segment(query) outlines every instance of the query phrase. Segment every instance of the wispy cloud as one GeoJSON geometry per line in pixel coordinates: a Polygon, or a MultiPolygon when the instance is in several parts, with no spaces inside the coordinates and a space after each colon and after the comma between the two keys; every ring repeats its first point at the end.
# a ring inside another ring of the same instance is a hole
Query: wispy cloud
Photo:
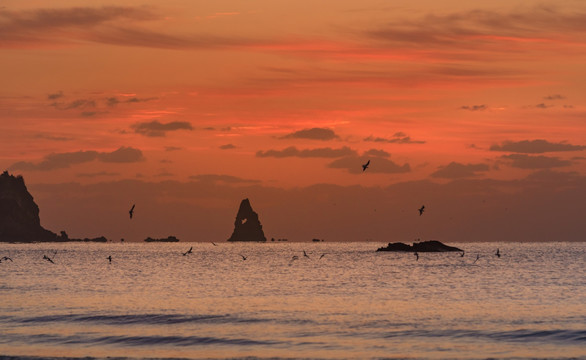
{"type": "Polygon", "coordinates": [[[218,147],[223,150],[227,150],[236,148],[236,146],[232,144],[225,144],[218,147]]]}
{"type": "Polygon", "coordinates": [[[500,158],[507,160],[510,166],[517,168],[526,169],[549,169],[553,168],[571,166],[572,162],[568,160],[563,160],[557,157],[550,157],[541,155],[537,156],[528,155],[524,154],[512,154],[503,156],[500,158]]]}
{"type": "Polygon", "coordinates": [[[331,129],[327,128],[311,128],[309,129],[303,129],[281,137],[281,139],[301,139],[322,140],[332,140],[340,137],[331,129]]]}
{"type": "Polygon", "coordinates": [[[189,179],[201,182],[215,183],[234,184],[253,184],[260,183],[260,180],[250,179],[246,179],[234,176],[229,175],[207,174],[198,175],[190,176],[189,179]]]}
{"type": "Polygon", "coordinates": [[[390,138],[379,137],[375,137],[371,135],[363,139],[364,141],[375,142],[381,142],[397,144],[424,144],[426,141],[416,140],[412,140],[410,136],[402,132],[397,132],[390,138]]]}
{"type": "Polygon", "coordinates": [[[454,179],[474,177],[479,175],[479,173],[485,172],[489,170],[489,165],[480,163],[478,164],[464,164],[456,162],[452,162],[445,166],[442,166],[436,171],[429,176],[436,178],[454,179]]]}
{"type": "Polygon", "coordinates": [[[566,99],[566,97],[562,95],[558,94],[552,94],[554,95],[550,95],[543,98],[546,100],[559,100],[566,99]]]}
{"type": "Polygon", "coordinates": [[[99,161],[109,163],[130,163],[143,161],[144,158],[141,150],[129,147],[122,147],[112,152],[82,151],[62,153],[53,153],[44,157],[42,161],[37,163],[21,161],[12,165],[10,169],[15,170],[48,171],[65,168],[68,168],[73,165],[95,161],[99,161]]]}
{"type": "Polygon", "coordinates": [[[582,145],[574,145],[563,142],[557,143],[553,143],[543,139],[538,139],[534,140],[512,141],[509,140],[505,141],[500,144],[495,144],[490,147],[490,151],[496,151],[520,153],[532,154],[552,152],[575,151],[581,151],[586,149],[586,146],[582,145]]]}
{"type": "Polygon", "coordinates": [[[146,102],[158,99],[157,97],[142,98],[134,97],[129,98],[120,100],[118,97],[109,97],[107,98],[106,99],[106,104],[111,107],[115,106],[119,104],[122,104],[146,102]]]}
{"type": "Polygon", "coordinates": [[[258,151],[256,154],[257,157],[269,157],[282,158],[289,157],[312,158],[336,158],[345,156],[356,155],[356,151],[346,146],[336,149],[328,147],[324,148],[308,149],[304,149],[300,150],[293,146],[280,150],[276,150],[258,151]]]}
{"type": "Polygon", "coordinates": [[[49,94],[47,95],[47,99],[50,100],[55,100],[64,96],[64,93],[62,91],[58,91],[60,92],[49,94]]]}
{"type": "Polygon", "coordinates": [[[166,133],[170,131],[185,130],[193,130],[192,126],[189,122],[179,121],[175,121],[167,123],[162,123],[157,120],[153,120],[155,121],[138,123],[131,126],[134,132],[145,136],[154,137],[162,137],[166,136],[166,133]]]}
{"type": "Polygon", "coordinates": [[[481,105],[474,105],[470,106],[466,105],[467,106],[461,106],[462,111],[463,110],[474,111],[483,111],[488,109],[488,106],[483,104],[481,105]]]}

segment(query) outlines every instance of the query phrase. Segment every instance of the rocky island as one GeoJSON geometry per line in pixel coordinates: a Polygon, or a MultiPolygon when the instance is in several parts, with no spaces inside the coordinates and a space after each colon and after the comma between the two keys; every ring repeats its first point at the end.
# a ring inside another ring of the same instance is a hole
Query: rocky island
{"type": "Polygon", "coordinates": [[[170,236],[166,238],[158,238],[160,239],[148,237],[143,241],[148,242],[179,242],[180,240],[174,236],[170,236]]]}
{"type": "Polygon", "coordinates": [[[33,196],[29,193],[22,176],[14,176],[5,171],[0,176],[0,242],[22,242],[26,243],[37,242],[61,242],[74,241],[97,242],[107,242],[105,237],[77,239],[69,238],[65,231],[61,231],[60,235],[43,228],[40,223],[39,209],[38,205],[34,202],[33,196]]]}
{"type": "Polygon", "coordinates": [[[241,200],[241,203],[234,224],[234,230],[231,236],[227,241],[266,242],[266,238],[262,229],[262,226],[259,220],[258,214],[253,210],[248,199],[241,200]]]}
{"type": "Polygon", "coordinates": [[[381,247],[375,251],[406,252],[460,252],[464,251],[458,248],[446,245],[436,240],[429,240],[431,241],[416,242],[411,245],[399,242],[395,243],[390,243],[385,247],[381,247]]]}

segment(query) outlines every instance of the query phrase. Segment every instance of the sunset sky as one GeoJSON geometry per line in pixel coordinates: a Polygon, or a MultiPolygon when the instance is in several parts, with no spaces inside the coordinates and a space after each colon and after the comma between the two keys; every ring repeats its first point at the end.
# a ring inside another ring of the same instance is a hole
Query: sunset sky
{"type": "Polygon", "coordinates": [[[382,0],[280,1],[64,1],[0,0],[0,167],[23,177],[40,208],[42,225],[55,232],[65,229],[76,237],[103,235],[139,242],[147,236],[175,235],[184,241],[221,241],[229,238],[240,200],[249,198],[262,223],[267,237],[306,241],[314,237],[347,241],[404,241],[436,239],[443,241],[586,240],[586,3],[582,0],[536,1],[382,0]],[[133,202],[137,204],[132,223],[126,215],[133,202]],[[425,203],[427,211],[421,218],[416,210],[425,203]],[[360,165],[372,161],[364,173],[360,165]]]}

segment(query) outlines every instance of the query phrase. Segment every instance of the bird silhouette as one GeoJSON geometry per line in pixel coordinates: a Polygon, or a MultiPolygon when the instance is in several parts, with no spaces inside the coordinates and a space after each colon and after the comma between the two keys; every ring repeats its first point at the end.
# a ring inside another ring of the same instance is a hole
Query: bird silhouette
{"type": "Polygon", "coordinates": [[[219,246],[213,242],[210,242],[214,245],[212,246],[219,246]]]}
{"type": "Polygon", "coordinates": [[[3,260],[7,261],[5,260],[10,260],[12,262],[14,261],[10,258],[6,256],[5,256],[1,259],[3,260]]]}
{"type": "Polygon", "coordinates": [[[425,209],[425,206],[423,205],[422,204],[421,208],[418,209],[420,217],[422,215],[425,209]]]}
{"type": "Polygon", "coordinates": [[[463,250],[460,256],[463,257],[464,257],[465,253],[463,250]]]}
{"type": "Polygon", "coordinates": [[[43,259],[44,259],[54,264],[54,261],[50,258],[45,255],[44,254],[43,259]]]}
{"type": "Polygon", "coordinates": [[[310,258],[305,251],[304,249],[303,252],[304,257],[310,258]]]}
{"type": "Polygon", "coordinates": [[[183,252],[183,256],[186,256],[187,254],[191,254],[192,252],[193,247],[190,247],[190,249],[184,253],[183,252]]]}
{"type": "Polygon", "coordinates": [[[368,163],[366,163],[362,165],[363,171],[363,172],[369,167],[370,161],[369,159],[367,162],[368,163]]]}
{"type": "Polygon", "coordinates": [[[247,257],[243,256],[245,255],[240,254],[238,254],[242,257],[243,261],[247,260],[247,257]]]}
{"type": "Polygon", "coordinates": [[[319,259],[323,258],[326,254],[327,253],[323,253],[319,258],[319,259]]]}
{"type": "Polygon", "coordinates": [[[132,220],[134,211],[135,205],[136,204],[133,204],[133,205],[129,211],[130,220],[131,218],[132,220]]]}
{"type": "Polygon", "coordinates": [[[416,261],[418,261],[419,257],[418,253],[416,251],[414,254],[416,257],[416,261]]]}
{"type": "Polygon", "coordinates": [[[501,250],[497,248],[497,250],[495,254],[499,259],[501,256],[500,251],[501,250]]]}
{"type": "Polygon", "coordinates": [[[106,259],[110,260],[109,261],[110,264],[112,262],[112,258],[111,255],[106,258],[106,259]]]}
{"type": "Polygon", "coordinates": [[[472,263],[476,263],[480,258],[480,256],[478,253],[477,256],[474,262],[472,263]]]}

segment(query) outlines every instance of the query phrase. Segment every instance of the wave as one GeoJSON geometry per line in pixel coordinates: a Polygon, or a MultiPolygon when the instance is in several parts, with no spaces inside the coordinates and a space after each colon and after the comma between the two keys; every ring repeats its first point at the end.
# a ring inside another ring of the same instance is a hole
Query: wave
{"type": "Polygon", "coordinates": [[[198,323],[216,323],[220,324],[229,323],[251,323],[272,321],[268,319],[263,319],[245,318],[228,315],[191,315],[169,314],[141,314],[119,315],[98,315],[76,314],[65,314],[63,315],[48,315],[22,318],[7,316],[0,316],[0,321],[5,321],[16,322],[24,324],[42,324],[59,322],[78,323],[92,323],[104,325],[164,325],[198,323]]]}
{"type": "Polygon", "coordinates": [[[454,330],[411,330],[388,332],[384,334],[383,338],[402,338],[400,337],[411,338],[416,337],[423,338],[428,337],[432,338],[443,337],[455,339],[464,338],[485,339],[494,341],[517,342],[531,342],[533,341],[543,343],[561,342],[583,344],[586,342],[586,330],[569,330],[565,329],[545,330],[536,330],[522,329],[506,331],[463,330],[456,329],[454,330]]]}

